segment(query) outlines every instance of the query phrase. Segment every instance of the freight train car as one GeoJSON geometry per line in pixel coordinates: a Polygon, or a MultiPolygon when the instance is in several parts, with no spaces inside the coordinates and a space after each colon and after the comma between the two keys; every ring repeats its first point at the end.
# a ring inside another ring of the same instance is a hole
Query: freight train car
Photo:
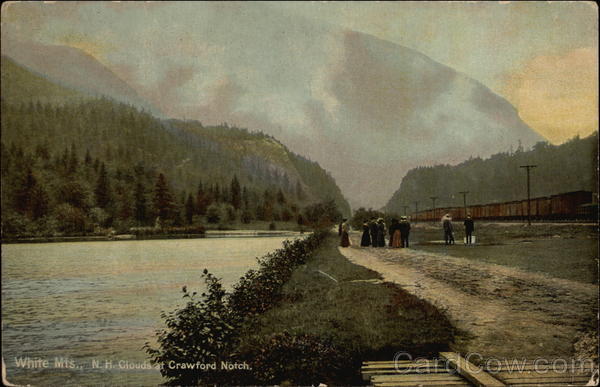
{"type": "MultiPolygon", "coordinates": [[[[598,205],[594,201],[594,194],[589,191],[575,191],[544,197],[537,197],[530,200],[532,218],[536,220],[598,220],[598,205]]],[[[522,220],[528,217],[528,200],[523,200],[470,206],[467,210],[473,218],[483,220],[522,220]]],[[[443,207],[435,209],[435,214],[432,209],[421,211],[417,214],[413,214],[413,218],[426,221],[437,221],[443,214],[450,213],[455,220],[465,219],[465,210],[461,207],[443,207]]]]}

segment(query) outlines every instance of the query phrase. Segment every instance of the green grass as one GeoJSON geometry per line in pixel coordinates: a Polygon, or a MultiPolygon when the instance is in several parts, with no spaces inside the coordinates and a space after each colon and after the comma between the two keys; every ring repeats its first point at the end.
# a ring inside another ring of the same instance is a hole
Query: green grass
{"type": "Polygon", "coordinates": [[[283,288],[283,302],[260,317],[253,336],[264,337],[285,331],[295,335],[308,334],[328,340],[349,355],[346,364],[341,365],[337,383],[360,383],[359,367],[362,360],[392,360],[395,352],[406,351],[415,356],[437,355],[439,351],[446,350],[453,339],[453,329],[445,316],[432,306],[389,283],[383,283],[378,273],[351,263],[337,251],[337,237],[329,236],[306,264],[298,267],[283,288]],[[325,275],[321,271],[334,278],[337,282],[325,275]]]}
{"type": "Polygon", "coordinates": [[[464,232],[461,224],[456,224],[455,229],[456,246],[448,246],[430,243],[444,238],[441,226],[436,228],[429,225],[419,225],[410,232],[414,249],[490,263],[515,267],[529,271],[547,274],[554,277],[589,283],[598,283],[598,235],[597,226],[587,224],[554,224],[534,223],[531,227],[521,224],[493,224],[483,222],[476,225],[477,244],[472,247],[464,247],[463,242],[464,232]]]}

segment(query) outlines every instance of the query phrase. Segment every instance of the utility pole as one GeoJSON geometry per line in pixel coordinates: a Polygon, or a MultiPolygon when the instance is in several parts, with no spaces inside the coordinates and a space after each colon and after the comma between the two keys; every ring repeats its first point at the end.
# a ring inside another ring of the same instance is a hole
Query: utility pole
{"type": "Polygon", "coordinates": [[[467,215],[467,208],[466,199],[466,195],[470,192],[468,191],[460,191],[462,192],[458,192],[463,195],[464,214],[465,219],[467,215]]]}
{"type": "Polygon", "coordinates": [[[432,200],[433,204],[433,219],[434,217],[433,221],[435,222],[436,218],[436,211],[435,202],[437,198],[438,200],[438,197],[437,196],[433,196],[429,198],[432,200]]]}
{"type": "Polygon", "coordinates": [[[419,202],[417,201],[415,201],[415,215],[414,219],[415,223],[416,223],[418,216],[418,206],[419,202]]]}
{"type": "Polygon", "coordinates": [[[524,166],[520,166],[520,168],[525,168],[527,172],[527,207],[528,215],[527,213],[528,224],[530,227],[531,223],[531,213],[530,192],[530,169],[537,167],[537,165],[522,165],[524,166]]]}
{"type": "Polygon", "coordinates": [[[401,207],[405,208],[404,209],[404,214],[406,217],[407,213],[407,208],[409,208],[409,206],[405,205],[401,207]]]}

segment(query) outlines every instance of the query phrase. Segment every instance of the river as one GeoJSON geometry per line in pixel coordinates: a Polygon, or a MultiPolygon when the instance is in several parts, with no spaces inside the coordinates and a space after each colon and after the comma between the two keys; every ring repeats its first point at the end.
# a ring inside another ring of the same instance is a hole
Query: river
{"type": "Polygon", "coordinates": [[[256,258],[280,247],[286,237],[232,238],[99,242],[12,244],[2,246],[2,352],[9,382],[17,384],[46,385],[88,385],[93,384],[116,385],[156,385],[163,381],[158,370],[138,368],[146,366],[147,357],[142,347],[148,340],[153,344],[155,330],[163,327],[160,311],[170,311],[183,303],[181,288],[185,285],[191,290],[203,290],[201,274],[204,267],[221,279],[225,287],[231,287],[247,270],[256,266],[256,258]]]}

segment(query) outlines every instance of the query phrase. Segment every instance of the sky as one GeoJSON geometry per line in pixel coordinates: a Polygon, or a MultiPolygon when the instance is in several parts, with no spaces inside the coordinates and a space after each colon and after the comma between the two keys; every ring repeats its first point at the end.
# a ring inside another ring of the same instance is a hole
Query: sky
{"type": "MultiPolygon", "coordinates": [[[[374,83],[385,89],[386,79],[378,84],[377,75],[355,64],[360,63],[387,72],[391,64],[413,66],[418,55],[401,47],[414,50],[481,83],[513,105],[524,122],[542,137],[557,145],[577,135],[585,136],[598,129],[598,22],[596,5],[591,2],[228,2],[65,2],[25,3],[13,2],[2,5],[2,40],[13,39],[50,45],[65,45],[78,48],[99,60],[169,117],[198,119],[209,124],[227,122],[272,134],[294,150],[310,157],[332,172],[342,187],[358,192],[363,181],[353,182],[351,176],[341,176],[345,169],[362,168],[362,173],[374,173],[389,161],[394,148],[386,143],[389,129],[382,129],[383,136],[373,135],[373,146],[366,150],[357,148],[363,141],[353,143],[343,138],[349,133],[355,134],[360,128],[355,122],[364,121],[364,130],[373,130],[379,112],[390,128],[394,119],[409,117],[389,112],[398,108],[369,87],[374,83]],[[394,53],[402,58],[388,58],[387,42],[401,46],[394,53]],[[368,41],[353,35],[353,31],[367,34],[384,42],[368,41]],[[371,62],[363,54],[370,50],[379,54],[379,62],[371,62]],[[314,147],[310,139],[331,143],[329,147],[314,147]],[[332,149],[348,153],[346,157],[331,158],[332,149]],[[340,77],[351,79],[353,89],[346,89],[340,77]],[[358,76],[374,79],[370,84],[352,78],[358,76]],[[373,111],[360,115],[356,111],[368,106],[373,111]],[[401,60],[412,57],[408,64],[401,60]]],[[[460,162],[461,158],[442,157],[443,149],[432,145],[431,150],[443,162],[460,162]]],[[[388,187],[370,204],[379,205],[392,193],[388,187]]],[[[472,139],[462,138],[457,122],[454,136],[468,143],[472,139]]],[[[404,163],[397,173],[401,175],[414,164],[404,163]]],[[[468,90],[472,87],[460,82],[452,87],[468,90]]],[[[388,75],[393,78],[402,77],[402,73],[390,71],[388,75]]],[[[457,109],[449,100],[447,110],[457,109]]]]}

